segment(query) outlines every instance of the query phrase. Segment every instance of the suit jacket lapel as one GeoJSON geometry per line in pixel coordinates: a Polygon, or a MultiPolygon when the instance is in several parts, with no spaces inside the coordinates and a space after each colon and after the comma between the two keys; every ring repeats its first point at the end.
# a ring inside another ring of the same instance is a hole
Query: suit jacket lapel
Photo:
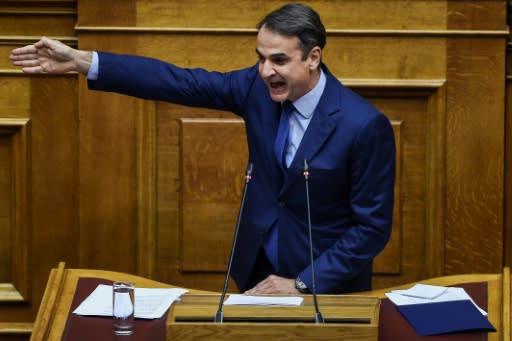
{"type": "Polygon", "coordinates": [[[285,191],[297,178],[298,176],[302,175],[304,159],[310,161],[313,157],[324,144],[336,127],[335,123],[331,116],[334,113],[340,110],[340,100],[337,92],[335,83],[338,81],[325,69],[327,76],[327,80],[326,87],[316,108],[312,119],[306,131],[294,158],[285,176],[281,193],[285,191]]]}

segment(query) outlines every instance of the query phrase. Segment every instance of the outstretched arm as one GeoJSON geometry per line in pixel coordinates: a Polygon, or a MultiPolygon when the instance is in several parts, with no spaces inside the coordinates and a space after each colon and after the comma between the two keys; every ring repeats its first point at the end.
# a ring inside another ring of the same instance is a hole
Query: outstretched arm
{"type": "Polygon", "coordinates": [[[74,49],[57,40],[54,40],[43,36],[39,41],[33,44],[12,50],[10,57],[13,65],[22,67],[23,72],[31,74],[45,73],[58,74],[74,71],[84,74],[88,72],[92,58],[92,52],[74,49]]]}

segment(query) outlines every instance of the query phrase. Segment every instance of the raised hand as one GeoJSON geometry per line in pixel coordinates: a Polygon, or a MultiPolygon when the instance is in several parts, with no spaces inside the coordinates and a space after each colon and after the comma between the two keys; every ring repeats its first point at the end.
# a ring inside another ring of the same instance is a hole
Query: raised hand
{"type": "Polygon", "coordinates": [[[47,73],[54,74],[60,74],[74,71],[86,74],[89,68],[92,57],[91,51],[84,51],[76,50],[68,46],[57,40],[54,40],[43,36],[39,41],[34,44],[28,45],[11,51],[10,59],[15,66],[21,66],[23,72],[31,74],[47,73]]]}

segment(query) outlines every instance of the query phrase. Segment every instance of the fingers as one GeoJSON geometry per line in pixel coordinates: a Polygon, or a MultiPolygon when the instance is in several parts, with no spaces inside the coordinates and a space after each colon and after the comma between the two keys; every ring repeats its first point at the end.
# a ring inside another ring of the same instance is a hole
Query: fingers
{"type": "Polygon", "coordinates": [[[36,66],[32,67],[23,67],[22,70],[24,73],[31,74],[37,74],[44,73],[44,71],[42,67],[40,66],[36,66]]]}
{"type": "Polygon", "coordinates": [[[19,66],[32,66],[36,65],[38,59],[49,56],[48,50],[52,48],[54,43],[50,38],[42,37],[38,42],[18,48],[12,50],[10,55],[10,59],[14,65],[19,66]]]}
{"type": "Polygon", "coordinates": [[[44,71],[41,65],[41,60],[39,59],[37,54],[28,53],[26,54],[11,54],[10,58],[13,65],[17,66],[22,67],[22,71],[26,73],[43,73],[44,71]]]}
{"type": "Polygon", "coordinates": [[[244,293],[250,295],[269,294],[298,294],[298,291],[295,289],[294,280],[280,277],[275,275],[271,275],[267,277],[267,278],[260,282],[253,288],[244,293]]]}
{"type": "Polygon", "coordinates": [[[273,292],[273,287],[271,282],[266,280],[264,280],[251,289],[245,292],[249,295],[268,294],[273,292]]]}
{"type": "Polygon", "coordinates": [[[38,50],[45,49],[49,49],[51,50],[55,48],[59,42],[43,36],[40,40],[33,44],[28,45],[18,48],[14,49],[11,51],[11,55],[20,55],[33,54],[37,54],[38,50]]]}
{"type": "Polygon", "coordinates": [[[52,41],[50,38],[42,37],[39,41],[34,44],[28,45],[18,48],[12,50],[10,55],[10,59],[13,65],[21,67],[23,72],[32,74],[37,73],[44,73],[45,71],[43,64],[48,60],[49,52],[48,50],[51,49],[52,41]]]}
{"type": "Polygon", "coordinates": [[[22,65],[20,64],[16,64],[17,63],[21,63],[26,61],[37,60],[39,55],[31,53],[18,54],[14,54],[14,50],[13,52],[10,56],[11,61],[16,65],[22,65]]]}
{"type": "Polygon", "coordinates": [[[38,52],[37,51],[36,47],[32,44],[26,46],[14,49],[11,52],[11,60],[13,56],[15,56],[34,55],[38,52]]]}

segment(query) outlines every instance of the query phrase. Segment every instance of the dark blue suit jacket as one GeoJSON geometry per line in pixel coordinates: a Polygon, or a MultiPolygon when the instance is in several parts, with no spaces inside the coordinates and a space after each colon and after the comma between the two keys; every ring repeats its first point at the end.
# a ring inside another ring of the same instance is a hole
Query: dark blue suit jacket
{"type": "Polygon", "coordinates": [[[309,182],[317,293],[339,293],[371,289],[372,259],[385,247],[391,232],[395,167],[395,145],[393,132],[389,120],[367,101],[345,87],[322,65],[327,77],[326,87],[289,170],[284,175],[276,159],[273,148],[279,122],[280,104],[272,101],[267,88],[258,73],[258,66],[226,73],[211,72],[201,69],[185,69],[150,58],[99,53],[99,80],[88,82],[91,89],[112,91],[142,98],[166,101],[186,105],[231,111],[245,120],[250,162],[254,165],[253,177],[249,187],[232,271],[232,275],[241,291],[248,289],[247,281],[268,229],[277,221],[279,228],[279,275],[289,278],[299,276],[311,288],[311,274],[304,180],[302,174],[303,159],[308,159],[310,170],[309,182]]]}

